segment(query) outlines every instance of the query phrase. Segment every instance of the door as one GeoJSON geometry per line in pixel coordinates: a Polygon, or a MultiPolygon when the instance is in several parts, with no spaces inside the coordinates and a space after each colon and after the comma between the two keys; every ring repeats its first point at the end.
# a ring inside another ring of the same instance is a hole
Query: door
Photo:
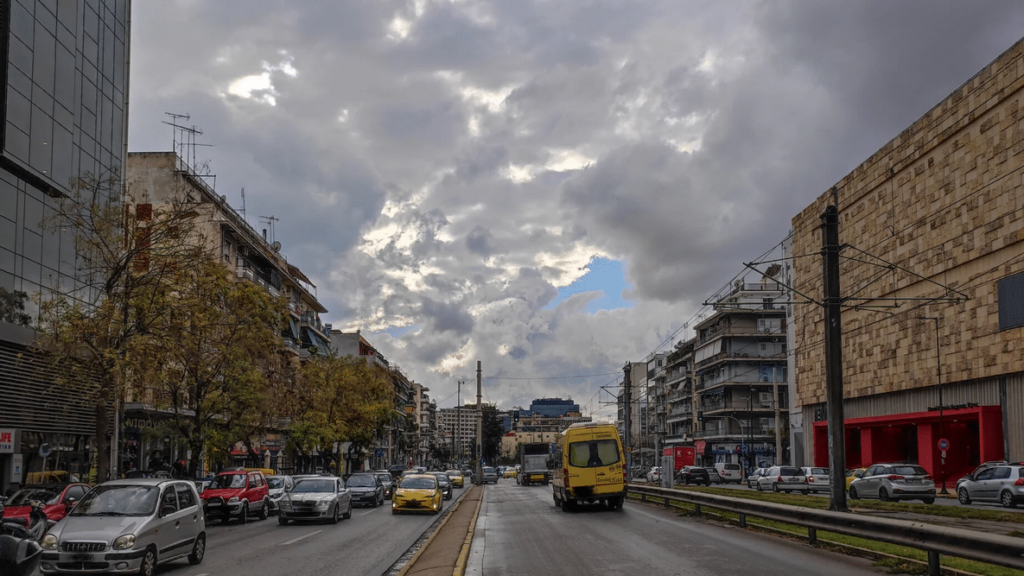
{"type": "Polygon", "coordinates": [[[158,551],[158,560],[170,555],[174,555],[180,546],[180,529],[181,521],[175,485],[171,484],[164,487],[160,497],[156,520],[157,528],[152,532],[158,551]]]}
{"type": "Polygon", "coordinates": [[[193,487],[185,483],[179,483],[175,485],[175,489],[177,496],[181,526],[178,528],[182,533],[182,538],[188,538],[189,542],[204,530],[204,519],[202,516],[202,509],[193,487]]]}
{"type": "Polygon", "coordinates": [[[884,467],[880,466],[870,466],[861,479],[853,484],[856,488],[858,494],[865,497],[871,497],[871,495],[877,495],[880,485],[880,481],[877,475],[882,474],[884,467]]]}

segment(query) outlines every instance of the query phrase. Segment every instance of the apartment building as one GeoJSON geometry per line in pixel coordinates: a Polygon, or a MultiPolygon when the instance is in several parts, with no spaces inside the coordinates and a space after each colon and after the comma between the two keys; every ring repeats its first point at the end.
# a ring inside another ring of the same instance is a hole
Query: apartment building
{"type": "MultiPolygon", "coordinates": [[[[83,275],[76,253],[74,233],[44,226],[44,220],[55,212],[56,199],[71,192],[71,181],[88,174],[109,177],[122,175],[126,152],[129,69],[128,65],[131,3],[126,0],[45,2],[16,0],[0,3],[0,40],[5,60],[0,67],[0,112],[4,115],[0,127],[0,297],[25,307],[24,312],[0,318],[0,457],[0,491],[5,491],[13,482],[22,483],[27,473],[43,470],[65,470],[86,478],[96,450],[96,402],[86,389],[68,390],[56,385],[46,359],[31,350],[38,318],[35,296],[76,299],[90,306],[98,303],[102,292],[83,275]]],[[[90,378],[83,374],[83,389],[90,378]]],[[[120,195],[116,185],[109,193],[120,195]]]]}
{"type": "Polygon", "coordinates": [[[721,292],[714,299],[714,313],[694,326],[697,336],[693,351],[694,390],[699,399],[696,406],[698,427],[694,434],[696,452],[704,456],[705,461],[742,463],[745,467],[762,467],[785,461],[782,457],[787,445],[782,435],[788,436],[788,404],[786,322],[786,309],[778,304],[786,292],[776,280],[766,277],[759,283],[738,281],[721,292]]]}
{"type": "Polygon", "coordinates": [[[438,410],[438,418],[439,424],[444,433],[446,442],[450,443],[450,450],[456,459],[464,463],[469,463],[477,438],[477,431],[478,413],[475,403],[452,408],[443,408],[438,410]]]}

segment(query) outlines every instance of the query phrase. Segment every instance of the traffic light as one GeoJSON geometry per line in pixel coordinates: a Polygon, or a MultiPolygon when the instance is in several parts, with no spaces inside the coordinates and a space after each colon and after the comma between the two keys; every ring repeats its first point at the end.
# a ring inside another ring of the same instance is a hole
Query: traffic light
{"type": "Polygon", "coordinates": [[[698,422],[701,422],[702,420],[703,415],[702,411],[698,411],[697,414],[697,418],[698,422]]]}

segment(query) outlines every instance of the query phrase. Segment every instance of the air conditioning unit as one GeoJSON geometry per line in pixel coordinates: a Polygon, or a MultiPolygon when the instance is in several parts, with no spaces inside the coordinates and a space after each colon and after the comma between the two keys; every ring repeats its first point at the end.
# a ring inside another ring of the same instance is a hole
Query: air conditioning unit
{"type": "Polygon", "coordinates": [[[772,393],[768,392],[761,392],[759,395],[760,402],[762,402],[762,403],[766,402],[770,403],[772,400],[772,393]]]}

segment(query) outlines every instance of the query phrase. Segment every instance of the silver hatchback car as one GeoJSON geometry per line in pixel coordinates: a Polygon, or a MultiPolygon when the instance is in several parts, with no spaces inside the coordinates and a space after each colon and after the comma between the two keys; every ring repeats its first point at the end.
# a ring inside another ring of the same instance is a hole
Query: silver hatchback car
{"type": "Polygon", "coordinates": [[[79,501],[72,511],[49,530],[42,540],[43,553],[40,568],[44,574],[91,573],[99,572],[122,573],[129,572],[152,576],[158,564],[185,557],[193,565],[201,563],[205,553],[206,536],[203,508],[195,486],[192,481],[155,478],[140,478],[109,481],[96,486],[79,501]]]}
{"type": "Polygon", "coordinates": [[[756,485],[757,490],[761,491],[768,490],[776,492],[784,492],[799,491],[806,495],[810,492],[807,477],[802,469],[798,467],[786,466],[775,466],[768,469],[766,473],[758,478],[756,485]]]}
{"type": "Polygon", "coordinates": [[[831,487],[830,476],[830,472],[829,468],[817,467],[803,467],[802,469],[807,477],[809,489],[813,492],[829,492],[831,487]]]}
{"type": "Polygon", "coordinates": [[[896,463],[870,465],[861,478],[854,479],[850,484],[849,495],[850,499],[867,498],[875,498],[885,501],[918,499],[927,504],[934,503],[936,493],[934,480],[923,467],[915,464],[896,463]]]}
{"type": "Polygon", "coordinates": [[[973,474],[966,479],[959,483],[957,490],[959,501],[966,506],[974,501],[983,502],[997,502],[1008,508],[1016,507],[1018,502],[1024,501],[1024,463],[1008,465],[999,465],[987,468],[973,474]]]}

